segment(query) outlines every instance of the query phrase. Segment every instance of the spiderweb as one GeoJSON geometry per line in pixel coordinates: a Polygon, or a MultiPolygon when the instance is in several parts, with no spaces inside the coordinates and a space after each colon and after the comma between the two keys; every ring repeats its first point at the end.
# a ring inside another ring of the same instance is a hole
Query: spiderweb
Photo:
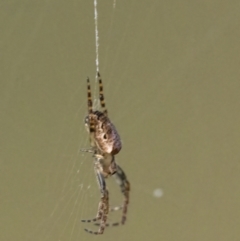
{"type": "MultiPolygon", "coordinates": [[[[97,1],[55,1],[51,0],[35,1],[28,0],[18,1],[13,0],[1,2],[0,16],[1,34],[0,38],[1,56],[0,106],[1,148],[1,206],[2,230],[0,234],[0,240],[34,240],[49,241],[88,240],[94,237],[84,232],[84,228],[97,229],[94,225],[83,223],[79,220],[95,217],[100,196],[94,174],[91,154],[79,152],[81,148],[88,148],[89,142],[83,121],[87,113],[86,94],[86,76],[90,77],[94,100],[94,106],[98,106],[97,95],[96,73],[99,69],[103,80],[106,103],[111,119],[119,131],[123,144],[123,150],[117,155],[116,159],[127,175],[132,186],[127,225],[118,229],[107,229],[101,239],[129,240],[129,234],[137,237],[130,240],[140,240],[147,234],[169,234],[178,236],[179,232],[172,232],[172,228],[188,232],[181,220],[195,220],[196,215],[184,216],[188,211],[195,215],[195,206],[204,196],[198,190],[204,190],[206,184],[206,194],[212,193],[207,178],[202,182],[203,186],[196,186],[200,179],[198,167],[208,170],[208,165],[213,161],[207,159],[213,148],[203,153],[201,147],[206,147],[208,143],[199,140],[213,140],[208,147],[229,144],[228,152],[235,146],[230,144],[234,138],[225,130],[230,141],[222,143],[215,142],[214,135],[208,136],[202,128],[209,126],[210,117],[224,121],[226,116],[233,120],[238,120],[230,115],[219,117],[211,108],[218,111],[217,99],[222,95],[225,105],[235,109],[238,86],[226,78],[238,79],[237,67],[233,65],[239,60],[235,48],[238,39],[237,30],[239,4],[221,3],[217,9],[214,3],[206,4],[184,2],[123,0],[97,1]],[[158,215],[160,209],[159,198],[163,196],[162,184],[164,188],[164,201],[168,198],[168,202],[158,215]],[[172,202],[180,203],[185,210],[179,213],[179,208],[172,209],[172,202]],[[198,137],[200,146],[192,142],[198,137]],[[186,203],[186,195],[188,188],[190,197],[186,203]],[[219,79],[217,89],[214,79],[219,79]],[[139,219],[140,211],[145,219],[139,219]],[[157,230],[161,221],[162,229],[157,230]],[[196,152],[200,159],[195,160],[196,152]],[[207,164],[202,166],[203,158],[207,164]]],[[[110,191],[110,206],[121,205],[122,196],[116,183],[110,178],[106,181],[110,191]]],[[[109,214],[109,221],[118,221],[120,212],[109,214]]],[[[232,206],[219,192],[219,200],[232,206]]],[[[195,223],[197,229],[204,222],[204,218],[195,223]]],[[[172,236],[162,239],[171,240],[172,236]]]]}
{"type": "MultiPolygon", "coordinates": [[[[9,25],[5,30],[2,41],[6,54],[11,56],[10,60],[5,59],[3,71],[10,73],[1,83],[1,115],[8,118],[1,126],[7,126],[2,134],[4,140],[2,147],[7,154],[6,158],[1,154],[9,165],[13,163],[10,169],[15,170],[17,174],[6,183],[12,183],[14,178],[22,186],[14,185],[20,190],[21,196],[13,199],[21,213],[17,215],[14,211],[14,217],[18,218],[18,225],[10,224],[12,236],[16,235],[19,240],[39,240],[43,241],[54,240],[77,240],[91,237],[85,233],[84,228],[98,229],[93,225],[81,223],[81,219],[93,218],[96,214],[100,195],[94,173],[91,154],[80,152],[80,149],[89,147],[88,135],[85,129],[83,120],[87,113],[87,93],[85,77],[90,76],[95,108],[99,105],[97,97],[98,87],[94,78],[96,72],[100,70],[103,81],[107,107],[111,118],[118,130],[124,144],[127,133],[137,134],[137,128],[128,122],[129,113],[137,112],[139,121],[148,116],[139,109],[143,102],[133,91],[137,89],[137,84],[130,81],[133,77],[138,79],[133,70],[134,75],[128,77],[133,55],[137,53],[141,46],[137,46],[129,31],[133,18],[132,10],[138,8],[136,12],[143,16],[143,9],[134,1],[119,2],[115,0],[107,4],[108,10],[103,8],[103,3],[94,0],[88,7],[84,16],[79,17],[79,9],[81,2],[73,1],[63,9],[59,2],[53,1],[40,1],[37,5],[29,0],[25,0],[17,5],[7,5],[10,13],[1,15],[2,20],[6,19],[9,25]],[[131,39],[131,47],[127,54],[122,54],[128,39],[131,39]],[[70,16],[75,15],[79,21],[67,22],[70,16]],[[53,19],[51,17],[53,8],[56,12],[53,19]],[[75,4],[78,8],[66,8],[75,4]],[[17,231],[14,227],[22,225],[17,231]],[[82,26],[81,33],[77,35],[78,31],[82,26]],[[67,31],[71,25],[73,31],[67,31]],[[13,153],[14,157],[9,157],[9,153],[13,153]],[[88,30],[93,34],[85,34],[88,30]],[[17,34],[17,41],[13,40],[17,34]],[[71,63],[65,66],[66,61],[71,63]],[[75,40],[79,39],[81,43],[75,40]]],[[[117,160],[128,176],[130,183],[132,178],[126,167],[132,165],[136,154],[131,149],[130,145],[126,149],[117,156],[117,160]]],[[[110,191],[110,205],[114,206],[122,203],[122,197],[119,188],[114,179],[110,178],[106,181],[110,191]]],[[[152,190],[147,189],[142,184],[134,185],[135,191],[148,196],[152,195],[152,190]]],[[[109,222],[120,220],[120,212],[109,214],[109,222]]],[[[155,6],[150,4],[150,8],[146,14],[147,17],[155,6]]],[[[143,33],[138,31],[136,36],[140,38],[143,33]]],[[[156,191],[156,195],[161,195],[161,191],[156,191]]],[[[7,215],[3,222],[11,218],[7,215]]],[[[116,231],[108,229],[109,234],[116,231]]],[[[2,240],[11,240],[5,236],[2,240]]]]}
{"type": "MultiPolygon", "coordinates": [[[[75,90],[69,103],[69,105],[76,100],[76,96],[82,91],[81,95],[85,96],[83,101],[73,118],[71,131],[74,131],[73,127],[78,121],[79,125],[75,127],[79,134],[78,139],[66,139],[63,150],[56,149],[55,158],[59,160],[56,166],[56,161],[50,168],[47,180],[47,189],[46,198],[52,199],[52,204],[47,208],[45,217],[28,235],[27,240],[39,240],[43,241],[52,240],[76,240],[82,237],[85,233],[84,228],[87,224],[80,221],[82,219],[91,218],[95,217],[100,197],[98,186],[95,179],[91,154],[87,153],[82,153],[79,149],[89,147],[88,135],[82,121],[84,117],[79,114],[87,111],[87,95],[86,82],[82,89],[79,88],[75,90]],[[65,155],[73,145],[76,152],[69,156],[65,155]]],[[[99,36],[98,23],[99,19],[98,10],[98,1],[94,0],[94,7],[95,44],[96,58],[95,57],[96,73],[99,71],[99,36]]],[[[98,89],[96,74],[96,80],[91,82],[94,101],[94,108],[99,108],[99,101],[97,97],[98,89]]],[[[111,179],[108,183],[109,187],[113,187],[116,191],[115,197],[110,197],[118,204],[122,198],[119,188],[111,179]]],[[[113,1],[112,13],[109,34],[111,33],[116,5],[116,1],[113,1]]],[[[61,133],[61,135],[57,141],[62,142],[64,137],[66,129],[61,133]]],[[[105,89],[109,90],[109,83],[103,81],[105,89]]],[[[92,229],[98,229],[93,224],[88,226],[92,229]]]]}

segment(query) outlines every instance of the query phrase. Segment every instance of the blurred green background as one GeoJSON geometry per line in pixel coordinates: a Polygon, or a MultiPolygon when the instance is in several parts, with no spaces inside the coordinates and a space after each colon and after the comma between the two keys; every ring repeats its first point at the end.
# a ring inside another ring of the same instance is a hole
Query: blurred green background
{"type": "MultiPolygon", "coordinates": [[[[127,222],[125,226],[106,229],[104,235],[98,237],[85,233],[84,228],[98,229],[93,225],[81,223],[81,219],[94,217],[100,196],[94,174],[91,155],[79,152],[80,148],[88,147],[88,136],[82,123],[87,112],[86,97],[86,77],[89,76],[94,90],[96,73],[95,33],[93,1],[70,0],[16,1],[2,1],[0,5],[0,158],[1,167],[0,183],[0,239],[4,241],[37,241],[114,240],[214,241],[238,241],[240,234],[240,190],[240,136],[239,132],[240,114],[240,44],[240,5],[239,1],[178,1],[156,0],[152,1],[134,0],[98,1],[99,55],[100,67],[109,114],[121,135],[124,149],[117,155],[118,162],[128,175],[132,188],[127,222]],[[162,192],[162,197],[156,196],[157,191],[162,192]]],[[[122,197],[117,186],[111,178],[107,181],[110,192],[110,203],[114,205],[121,204],[122,197]]],[[[109,214],[109,222],[120,220],[120,212],[109,214]]]]}

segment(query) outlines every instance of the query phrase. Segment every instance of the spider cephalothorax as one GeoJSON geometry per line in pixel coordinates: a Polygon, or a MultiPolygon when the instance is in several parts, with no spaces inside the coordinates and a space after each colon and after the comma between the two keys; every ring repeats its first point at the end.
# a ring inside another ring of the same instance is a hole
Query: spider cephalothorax
{"type": "Polygon", "coordinates": [[[101,193],[101,200],[100,200],[96,217],[94,219],[86,220],[82,220],[82,222],[95,222],[100,221],[95,225],[99,225],[98,231],[92,231],[88,229],[84,229],[89,233],[96,234],[102,234],[106,226],[116,226],[125,223],[126,219],[127,209],[129,201],[129,197],[130,185],[124,172],[119,165],[115,162],[115,155],[120,151],[122,146],[121,142],[120,137],[115,127],[109,119],[107,114],[107,110],[105,106],[102,81],[99,73],[98,72],[99,94],[99,98],[102,110],[102,111],[97,110],[93,111],[92,106],[91,88],[89,79],[87,79],[88,99],[88,114],[85,119],[85,125],[88,132],[89,132],[91,149],[82,149],[82,151],[93,153],[94,161],[94,168],[97,179],[101,193]],[[122,192],[124,196],[124,201],[122,206],[117,207],[109,209],[109,193],[106,186],[105,178],[112,175],[114,175],[118,184],[119,184],[122,192]],[[111,224],[107,224],[107,218],[109,210],[114,211],[118,210],[122,210],[122,217],[120,222],[113,223],[111,224]]]}

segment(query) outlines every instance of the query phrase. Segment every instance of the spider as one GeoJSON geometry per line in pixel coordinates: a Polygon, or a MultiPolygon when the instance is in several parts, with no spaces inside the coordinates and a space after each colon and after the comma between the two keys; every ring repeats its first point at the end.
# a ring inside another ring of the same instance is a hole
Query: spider
{"type": "Polygon", "coordinates": [[[89,132],[91,149],[82,149],[82,151],[93,153],[94,163],[94,168],[101,194],[101,199],[99,203],[97,214],[95,218],[87,220],[80,220],[83,222],[95,222],[100,221],[100,223],[96,223],[99,227],[98,231],[93,231],[85,228],[85,231],[92,234],[103,234],[106,226],[116,226],[124,224],[126,220],[127,209],[129,201],[130,184],[124,172],[120,166],[116,163],[115,159],[115,155],[120,151],[122,146],[121,142],[120,137],[115,127],[112,123],[108,117],[108,113],[105,106],[102,81],[99,73],[97,73],[99,86],[99,98],[102,110],[102,111],[97,110],[93,111],[92,103],[91,90],[89,78],[87,78],[88,114],[85,119],[85,125],[88,132],[89,132]],[[106,186],[105,178],[113,175],[116,179],[116,180],[119,185],[124,196],[124,201],[122,206],[116,207],[109,209],[109,194],[108,190],[106,186]],[[122,209],[122,217],[120,222],[109,224],[107,223],[107,219],[109,211],[114,211],[122,209]]]}

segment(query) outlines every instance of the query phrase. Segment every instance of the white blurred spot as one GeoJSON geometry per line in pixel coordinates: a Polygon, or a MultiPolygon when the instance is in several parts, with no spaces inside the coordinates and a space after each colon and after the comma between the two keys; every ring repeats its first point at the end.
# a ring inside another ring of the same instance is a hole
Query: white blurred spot
{"type": "Polygon", "coordinates": [[[158,188],[153,191],[153,195],[154,197],[159,198],[163,196],[163,190],[160,188],[158,188]]]}

